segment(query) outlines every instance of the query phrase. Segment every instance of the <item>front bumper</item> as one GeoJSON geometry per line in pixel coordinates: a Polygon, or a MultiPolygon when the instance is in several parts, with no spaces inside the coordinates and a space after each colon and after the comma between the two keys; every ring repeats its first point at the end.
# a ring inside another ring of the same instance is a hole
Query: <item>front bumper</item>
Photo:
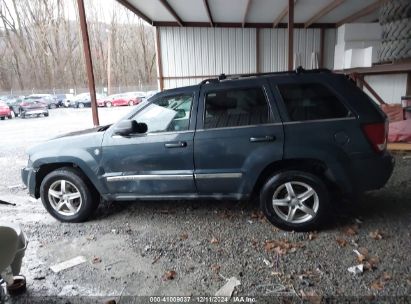
{"type": "Polygon", "coordinates": [[[31,196],[35,198],[39,198],[38,190],[37,192],[36,189],[36,170],[33,169],[35,168],[26,167],[22,169],[21,170],[21,177],[23,182],[26,186],[28,190],[30,196],[31,196]]]}

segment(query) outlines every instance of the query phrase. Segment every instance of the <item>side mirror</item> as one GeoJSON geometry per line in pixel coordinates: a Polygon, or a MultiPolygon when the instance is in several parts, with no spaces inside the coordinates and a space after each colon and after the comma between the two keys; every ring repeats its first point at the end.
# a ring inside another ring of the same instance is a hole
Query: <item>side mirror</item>
{"type": "Polygon", "coordinates": [[[127,136],[134,133],[146,133],[147,131],[147,125],[144,123],[138,123],[134,120],[122,120],[124,121],[120,121],[115,127],[114,130],[114,134],[117,135],[123,136],[127,136]]]}

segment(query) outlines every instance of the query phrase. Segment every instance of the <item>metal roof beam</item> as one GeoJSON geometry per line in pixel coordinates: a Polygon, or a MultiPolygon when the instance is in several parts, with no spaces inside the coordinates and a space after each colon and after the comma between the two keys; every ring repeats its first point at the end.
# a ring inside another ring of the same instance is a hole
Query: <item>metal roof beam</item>
{"type": "MultiPolygon", "coordinates": [[[[289,5],[287,5],[281,12],[278,16],[273,22],[273,28],[277,27],[281,22],[281,20],[285,18],[285,16],[287,16],[289,8],[289,5]]],[[[298,0],[293,0],[293,8],[298,0]]]]}
{"type": "Polygon", "coordinates": [[[328,4],[319,11],[304,24],[304,26],[305,28],[310,27],[309,26],[334,9],[343,3],[346,0],[335,0],[328,4]]]}
{"type": "MultiPolygon", "coordinates": [[[[232,22],[213,22],[214,27],[221,27],[238,28],[242,28],[242,23],[236,22],[238,23],[232,22]]],[[[244,24],[244,28],[272,28],[273,23],[246,23],[244,24]]],[[[175,27],[180,25],[176,22],[160,21],[154,21],[152,26],[167,27],[175,27]]],[[[210,22],[184,22],[185,27],[210,27],[210,22]]],[[[309,26],[309,28],[334,28],[336,27],[335,23],[314,23],[309,26]]],[[[294,28],[304,28],[304,23],[294,23],[294,28]]],[[[287,23],[280,23],[275,27],[280,28],[287,28],[287,23]]]]}
{"type": "Polygon", "coordinates": [[[370,14],[379,8],[383,3],[387,1],[388,0],[379,0],[369,5],[357,12],[343,19],[336,23],[337,28],[338,27],[346,23],[350,23],[357,20],[362,17],[370,14]]]}
{"type": "Polygon", "coordinates": [[[117,0],[118,2],[131,11],[139,17],[151,25],[153,24],[153,20],[152,20],[143,13],[133,5],[131,4],[126,0],[117,0]]]}
{"type": "Polygon", "coordinates": [[[210,9],[209,5],[208,0],[203,0],[204,5],[206,10],[209,21],[211,27],[214,27],[214,24],[210,9]]]}
{"type": "Polygon", "coordinates": [[[280,15],[278,15],[276,19],[273,22],[272,27],[275,28],[288,13],[288,4],[287,7],[282,10],[284,11],[281,11],[280,15]]]}
{"type": "Polygon", "coordinates": [[[184,27],[184,23],[175,11],[167,1],[168,0],[159,0],[162,4],[174,18],[179,25],[180,27],[184,27]]]}
{"type": "Polygon", "coordinates": [[[243,29],[246,22],[246,18],[249,10],[251,0],[247,0],[247,1],[243,17],[242,25],[243,29]]]}

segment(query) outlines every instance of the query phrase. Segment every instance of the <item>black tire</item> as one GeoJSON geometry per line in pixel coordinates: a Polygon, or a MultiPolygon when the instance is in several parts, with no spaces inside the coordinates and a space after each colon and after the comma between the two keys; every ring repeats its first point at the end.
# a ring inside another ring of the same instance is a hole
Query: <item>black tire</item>
{"type": "Polygon", "coordinates": [[[329,205],[329,192],[324,182],[316,176],[308,172],[290,170],[277,173],[266,181],[260,192],[260,205],[261,209],[269,221],[274,225],[284,230],[303,231],[312,231],[321,227],[327,217],[329,205]],[[303,193],[299,193],[305,186],[309,186],[315,192],[302,203],[298,203],[298,197],[303,193]],[[294,207],[295,212],[296,222],[289,221],[283,218],[289,216],[284,214],[294,207]],[[287,200],[287,206],[277,206],[275,211],[273,200],[275,196],[278,200],[287,200]],[[290,183],[292,184],[293,192],[297,195],[291,200],[288,200],[289,192],[285,185],[290,183]],[[303,212],[300,207],[306,209],[306,206],[313,211],[313,215],[303,212]],[[277,195],[286,197],[278,199],[277,195]],[[300,222],[298,222],[298,216],[300,216],[300,222]]]}
{"type": "Polygon", "coordinates": [[[84,108],[85,107],[84,103],[80,103],[82,102],[78,103],[77,107],[80,108],[84,108]]]}
{"type": "Polygon", "coordinates": [[[44,115],[43,113],[44,117],[48,117],[49,115],[49,113],[44,113],[44,115]]]}
{"type": "Polygon", "coordinates": [[[407,0],[391,0],[389,1],[385,1],[383,5],[381,7],[379,15],[379,21],[382,25],[393,21],[402,19],[407,18],[411,18],[411,1],[407,0]]]}
{"type": "Polygon", "coordinates": [[[401,39],[403,40],[391,41],[383,42],[379,50],[378,54],[379,62],[384,62],[388,61],[404,59],[411,58],[411,39],[401,39]]]}
{"type": "Polygon", "coordinates": [[[87,180],[80,171],[73,168],[62,168],[51,172],[44,178],[40,186],[40,196],[43,204],[46,209],[53,217],[62,222],[70,222],[74,223],[86,221],[98,207],[99,201],[99,197],[94,193],[87,180]],[[80,194],[81,200],[81,204],[78,211],[72,215],[65,215],[58,212],[53,208],[49,198],[49,190],[51,186],[60,180],[65,180],[75,186],[80,194]]]}
{"type": "Polygon", "coordinates": [[[112,103],[108,101],[108,102],[105,103],[105,106],[108,107],[112,107],[112,103]]]}
{"type": "Polygon", "coordinates": [[[1,117],[0,119],[3,120],[5,120],[5,117],[1,117]]]}
{"type": "Polygon", "coordinates": [[[383,41],[391,41],[405,39],[411,39],[411,18],[407,18],[405,19],[399,20],[387,23],[388,24],[383,25],[383,41]]]}

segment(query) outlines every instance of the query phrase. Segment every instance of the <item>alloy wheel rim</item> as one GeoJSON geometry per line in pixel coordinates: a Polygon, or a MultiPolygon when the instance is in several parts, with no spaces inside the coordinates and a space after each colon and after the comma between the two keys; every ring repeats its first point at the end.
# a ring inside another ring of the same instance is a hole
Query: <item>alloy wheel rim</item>
{"type": "Polygon", "coordinates": [[[74,215],[78,213],[82,205],[82,200],[80,192],[78,188],[72,183],[66,180],[57,180],[49,187],[48,194],[49,201],[53,209],[60,214],[66,216],[70,216],[74,215]]]}
{"type": "Polygon", "coordinates": [[[306,183],[297,181],[288,181],[275,189],[272,199],[272,205],[275,213],[283,220],[289,223],[296,224],[304,223],[310,221],[317,215],[319,208],[319,199],[318,195],[314,189],[306,183]]]}

